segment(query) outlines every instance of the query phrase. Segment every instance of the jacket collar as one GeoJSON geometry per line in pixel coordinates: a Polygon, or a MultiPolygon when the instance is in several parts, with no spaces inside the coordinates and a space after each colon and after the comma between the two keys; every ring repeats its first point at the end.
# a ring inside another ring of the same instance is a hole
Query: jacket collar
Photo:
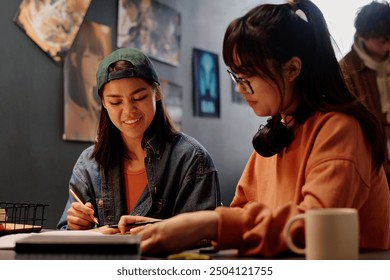
{"type": "Polygon", "coordinates": [[[159,143],[161,142],[157,140],[156,136],[154,136],[146,142],[145,149],[147,154],[150,155],[151,152],[154,156],[156,158],[160,160],[164,151],[165,147],[165,143],[159,143]]]}

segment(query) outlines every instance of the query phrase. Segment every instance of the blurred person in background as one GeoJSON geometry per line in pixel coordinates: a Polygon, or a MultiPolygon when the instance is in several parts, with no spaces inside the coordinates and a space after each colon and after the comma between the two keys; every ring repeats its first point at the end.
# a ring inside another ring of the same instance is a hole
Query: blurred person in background
{"type": "Polygon", "coordinates": [[[386,149],[385,153],[386,155],[385,168],[387,175],[388,183],[390,179],[390,6],[388,2],[380,2],[374,1],[360,8],[355,19],[354,25],[356,29],[354,40],[351,50],[340,62],[344,74],[348,85],[351,91],[357,95],[362,102],[366,104],[368,108],[374,112],[378,118],[385,132],[386,149]]]}

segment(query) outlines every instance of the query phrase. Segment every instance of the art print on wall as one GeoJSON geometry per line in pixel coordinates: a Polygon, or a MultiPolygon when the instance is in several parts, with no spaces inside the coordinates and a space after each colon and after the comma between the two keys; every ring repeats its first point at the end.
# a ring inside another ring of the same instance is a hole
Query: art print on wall
{"type": "Polygon", "coordinates": [[[182,86],[176,84],[164,79],[160,79],[161,88],[163,96],[163,100],[169,114],[179,130],[181,130],[182,126],[182,120],[183,112],[182,103],[183,95],[182,90],[182,86]]]}
{"type": "Polygon", "coordinates": [[[204,50],[197,49],[193,49],[193,82],[194,116],[211,117],[219,118],[220,114],[220,98],[219,75],[219,70],[218,55],[204,50]]]}
{"type": "Polygon", "coordinates": [[[92,0],[60,0],[54,1],[44,0],[40,1],[32,0],[23,0],[15,17],[14,21],[36,44],[58,64],[62,64],[64,58],[71,47],[82,23],[87,10],[92,0]]]}
{"type": "Polygon", "coordinates": [[[96,140],[98,123],[100,115],[101,105],[100,99],[98,95],[96,81],[96,72],[100,61],[112,51],[111,41],[112,35],[112,31],[111,27],[99,24],[94,22],[84,21],[81,27],[73,45],[64,60],[64,128],[63,139],[70,141],[83,141],[92,142],[96,140]]]}
{"type": "Polygon", "coordinates": [[[117,47],[127,47],[136,48],[142,51],[149,56],[160,61],[177,67],[180,63],[181,19],[180,13],[173,9],[156,1],[146,0],[118,0],[118,7],[117,42],[117,47]]]}

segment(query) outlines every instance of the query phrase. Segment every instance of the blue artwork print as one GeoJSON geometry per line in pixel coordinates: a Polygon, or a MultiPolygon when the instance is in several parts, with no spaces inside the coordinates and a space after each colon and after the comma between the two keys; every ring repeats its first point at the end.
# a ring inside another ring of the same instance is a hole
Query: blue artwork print
{"type": "Polygon", "coordinates": [[[217,81],[215,73],[216,73],[214,57],[209,53],[202,53],[201,56],[200,61],[200,65],[199,69],[200,73],[200,81],[199,79],[200,92],[203,97],[209,97],[215,99],[217,96],[217,81]]]}
{"type": "Polygon", "coordinates": [[[194,49],[194,61],[193,65],[194,67],[193,71],[194,81],[194,114],[198,116],[215,117],[219,117],[219,80],[218,59],[218,55],[205,51],[194,49]]]}

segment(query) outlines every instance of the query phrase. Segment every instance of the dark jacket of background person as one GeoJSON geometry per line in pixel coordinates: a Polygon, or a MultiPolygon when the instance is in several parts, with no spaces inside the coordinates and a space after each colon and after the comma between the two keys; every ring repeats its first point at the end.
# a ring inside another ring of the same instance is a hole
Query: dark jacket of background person
{"type": "Polygon", "coordinates": [[[361,101],[376,115],[382,127],[387,148],[385,152],[386,159],[384,164],[388,179],[390,178],[390,161],[389,157],[390,145],[390,123],[388,119],[390,112],[389,102],[390,66],[389,42],[390,38],[390,5],[386,2],[372,1],[372,2],[360,8],[354,21],[354,25],[356,29],[354,40],[351,50],[340,62],[343,73],[351,92],[358,96],[361,101]]]}
{"type": "MultiPolygon", "coordinates": [[[[351,92],[355,93],[376,115],[383,126],[383,128],[387,126],[386,117],[386,113],[383,113],[381,109],[380,98],[376,80],[376,75],[375,71],[365,66],[359,57],[353,47],[351,50],[340,62],[343,72],[346,78],[347,84],[350,88],[351,92]]],[[[389,172],[390,164],[388,159],[385,168],[386,166],[387,173],[389,172]]]]}

